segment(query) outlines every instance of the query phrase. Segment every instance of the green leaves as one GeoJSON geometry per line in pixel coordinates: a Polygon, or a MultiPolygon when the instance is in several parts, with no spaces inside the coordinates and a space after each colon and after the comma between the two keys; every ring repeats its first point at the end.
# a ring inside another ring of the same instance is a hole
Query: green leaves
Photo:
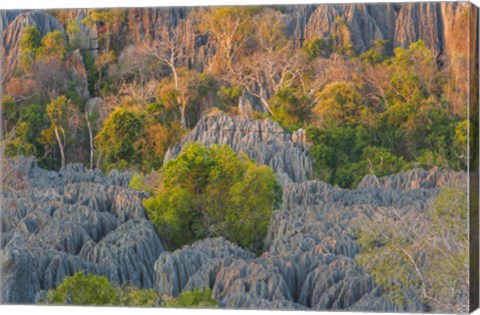
{"type": "Polygon", "coordinates": [[[436,198],[432,206],[425,212],[415,212],[400,213],[394,208],[379,208],[370,216],[358,222],[357,240],[361,247],[361,252],[356,258],[357,262],[373,275],[377,283],[383,286],[393,300],[400,304],[407,300],[409,291],[417,292],[422,301],[430,307],[433,312],[447,312],[458,313],[467,311],[468,302],[457,297],[468,296],[468,205],[466,193],[457,188],[449,187],[443,189],[436,198]]]}
{"type": "Polygon", "coordinates": [[[37,51],[37,59],[46,63],[53,61],[62,61],[65,57],[67,53],[67,45],[64,36],[61,31],[57,30],[52,32],[48,33],[42,38],[41,43],[41,47],[37,51]]]}
{"type": "Polygon", "coordinates": [[[360,125],[369,126],[373,113],[371,108],[367,106],[365,100],[359,92],[357,87],[353,84],[347,83],[331,83],[324,88],[316,97],[318,101],[317,105],[313,109],[313,113],[317,116],[313,123],[317,126],[324,127],[335,125],[353,126],[360,125]]]}
{"type": "Polygon", "coordinates": [[[130,110],[122,108],[116,108],[104,122],[104,126],[100,133],[96,137],[96,143],[99,151],[103,158],[103,167],[108,170],[117,167],[122,166],[125,162],[130,163],[134,162],[137,157],[134,145],[142,129],[142,122],[139,116],[134,112],[130,110]]]}
{"type": "Polygon", "coordinates": [[[166,301],[162,303],[162,307],[177,308],[218,308],[218,302],[212,298],[212,290],[208,289],[202,290],[196,289],[193,291],[184,291],[176,298],[171,298],[163,297],[166,301]]]}
{"type": "Polygon", "coordinates": [[[209,150],[197,143],[193,143],[186,146],[180,155],[175,159],[168,162],[161,170],[161,182],[158,187],[151,189],[155,192],[153,197],[144,201],[148,216],[162,236],[175,247],[179,247],[209,236],[222,236],[248,249],[258,251],[262,249],[262,243],[267,231],[271,213],[278,205],[281,199],[281,191],[273,171],[265,166],[258,166],[243,155],[238,156],[227,146],[214,146],[209,150]]]}
{"type": "Polygon", "coordinates": [[[173,308],[175,307],[210,308],[214,308],[218,307],[218,303],[212,296],[212,289],[185,291],[181,292],[177,298],[166,296],[160,298],[154,290],[146,289],[140,289],[133,286],[128,286],[120,288],[112,285],[107,277],[97,275],[78,272],[70,277],[65,277],[61,284],[55,289],[48,290],[46,299],[43,303],[50,304],[104,306],[154,307],[160,306],[173,308]]]}
{"type": "Polygon", "coordinates": [[[131,286],[120,288],[113,286],[107,278],[103,276],[91,274],[86,274],[82,272],[78,272],[70,277],[65,277],[61,284],[57,288],[48,291],[45,303],[50,304],[77,305],[114,306],[146,306],[150,307],[159,306],[160,300],[159,296],[155,291],[147,289],[141,289],[131,286]]]}
{"type": "Polygon", "coordinates": [[[64,96],[60,96],[49,103],[46,108],[46,113],[50,121],[52,126],[55,127],[65,126],[69,118],[72,113],[72,109],[73,105],[72,105],[71,101],[64,96]]]}
{"type": "Polygon", "coordinates": [[[70,277],[66,277],[58,287],[54,290],[50,290],[47,294],[47,303],[54,304],[93,305],[116,305],[118,302],[118,293],[106,277],[79,272],[70,277]]]}
{"type": "Polygon", "coordinates": [[[41,45],[41,35],[36,26],[31,26],[25,28],[22,33],[19,43],[20,61],[20,67],[24,70],[28,72],[32,66],[34,62],[37,51],[41,45]]]}

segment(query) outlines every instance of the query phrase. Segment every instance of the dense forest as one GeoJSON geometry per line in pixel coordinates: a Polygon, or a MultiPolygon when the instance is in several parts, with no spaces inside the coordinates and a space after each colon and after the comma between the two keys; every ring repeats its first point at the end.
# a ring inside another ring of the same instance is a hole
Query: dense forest
{"type": "MultiPolygon", "coordinates": [[[[467,110],[467,77],[456,74],[467,71],[467,54],[458,54],[448,59],[420,40],[405,47],[390,48],[386,40],[376,39],[370,49],[357,53],[351,39],[352,30],[341,16],[335,17],[329,37],[304,39],[301,44],[286,35],[287,8],[282,7],[220,7],[194,9],[174,26],[156,30],[159,34],[151,41],[147,36],[138,44],[125,46],[127,15],[125,10],[89,10],[81,20],[76,11],[52,11],[48,13],[60,22],[62,29],[41,34],[35,25],[24,28],[18,36],[18,59],[4,78],[3,116],[6,152],[10,156],[34,154],[45,168],[56,169],[70,162],[79,162],[108,171],[114,168],[146,173],[161,168],[166,150],[192,128],[203,114],[214,107],[230,115],[244,115],[257,119],[269,118],[278,122],[289,133],[301,129],[306,131],[306,140],[310,145],[316,178],[343,187],[354,188],[366,174],[385,175],[417,167],[429,168],[436,166],[458,170],[466,168],[467,110]],[[185,41],[187,22],[196,41],[208,41],[207,61],[196,65],[188,55],[189,43],[185,41]],[[96,34],[97,48],[86,49],[81,36],[84,29],[96,34]]],[[[468,9],[457,23],[459,28],[467,23],[468,9]]]]}

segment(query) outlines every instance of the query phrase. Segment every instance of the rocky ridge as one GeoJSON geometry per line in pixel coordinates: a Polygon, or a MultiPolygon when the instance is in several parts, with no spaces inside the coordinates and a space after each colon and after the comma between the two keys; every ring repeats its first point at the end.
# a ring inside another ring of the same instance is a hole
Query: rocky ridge
{"type": "MultiPolygon", "coordinates": [[[[294,181],[295,176],[282,168],[274,168],[280,178],[290,179],[283,181],[283,205],[272,216],[269,230],[265,242],[265,252],[259,257],[244,251],[224,239],[207,239],[173,252],[163,252],[155,264],[155,277],[156,289],[159,293],[176,296],[181,291],[196,288],[210,288],[222,307],[233,308],[261,309],[381,311],[385,312],[404,311],[415,312],[422,311],[422,303],[413,291],[410,298],[404,305],[395,305],[375,282],[372,276],[364,272],[354,261],[360,249],[355,239],[357,224],[363,219],[371,216],[379,209],[391,209],[402,216],[415,217],[427,210],[442,187],[451,186],[466,188],[466,174],[444,170],[434,169],[428,171],[417,169],[381,178],[366,176],[356,190],[343,189],[322,182],[305,179],[294,181]]],[[[297,169],[298,154],[286,153],[281,150],[297,150],[296,145],[290,146],[291,139],[282,135],[263,133],[260,142],[260,132],[252,137],[240,131],[245,128],[259,128],[257,130],[276,130],[270,121],[247,121],[240,117],[231,118],[216,114],[204,117],[190,134],[185,137],[181,144],[170,151],[165,160],[173,158],[180,152],[182,145],[190,141],[198,141],[208,146],[216,144],[228,144],[238,152],[249,147],[251,157],[261,164],[274,165],[267,160],[259,159],[272,143],[283,142],[283,146],[274,150],[284,158],[282,165],[290,165],[291,169],[297,169]]]]}
{"type": "Polygon", "coordinates": [[[356,190],[349,190],[308,179],[306,173],[295,173],[310,164],[305,144],[293,142],[273,121],[250,121],[243,118],[216,114],[205,116],[184,140],[170,151],[167,160],[176,156],[187,141],[199,141],[207,145],[228,144],[238,152],[245,150],[256,161],[272,166],[283,181],[283,201],[281,207],[273,213],[263,252],[260,256],[243,249],[223,238],[205,239],[172,252],[165,252],[141,205],[142,194],[126,188],[131,175],[114,171],[107,176],[96,170],[87,170],[76,163],[56,172],[39,169],[34,159],[26,158],[11,162],[28,184],[23,191],[18,189],[2,192],[1,230],[2,302],[7,303],[32,303],[41,300],[47,290],[56,287],[64,277],[79,271],[104,275],[117,284],[133,284],[140,287],[155,289],[160,295],[176,296],[184,290],[210,288],[221,307],[251,309],[394,311],[422,312],[422,305],[415,293],[402,305],[394,305],[372,277],[356,264],[355,258],[360,249],[356,241],[358,222],[380,209],[395,209],[396,214],[415,218],[428,208],[442,187],[451,185],[465,188],[466,174],[442,170],[414,170],[380,178],[367,175],[356,190]]]}
{"type": "Polygon", "coordinates": [[[79,164],[70,165],[56,173],[39,169],[34,158],[24,158],[10,163],[27,179],[28,186],[25,190],[10,191],[6,190],[2,191],[1,231],[1,273],[2,282],[0,299],[3,303],[28,304],[38,301],[48,289],[54,288],[67,276],[73,275],[76,271],[105,275],[112,281],[120,285],[130,284],[147,288],[153,288],[153,264],[163,250],[162,245],[152,225],[146,218],[141,202],[141,194],[126,188],[131,175],[125,173],[113,172],[107,177],[97,170],[86,170],[79,164]]]}
{"type": "Polygon", "coordinates": [[[4,72],[7,76],[15,67],[19,59],[19,43],[23,30],[27,27],[36,26],[41,36],[43,36],[50,32],[58,30],[65,34],[64,28],[58,20],[52,16],[42,11],[28,11],[24,12],[12,11],[2,11],[0,14],[0,24],[3,28],[3,32],[1,34],[1,44],[4,49],[4,72]]]}
{"type": "MultiPolygon", "coordinates": [[[[471,4],[467,2],[427,2],[423,3],[328,4],[284,6],[287,34],[297,47],[314,38],[334,38],[336,30],[336,18],[342,19],[348,27],[348,36],[356,53],[359,54],[373,47],[376,40],[386,40],[387,52],[392,53],[395,46],[407,47],[411,43],[421,39],[439,55],[444,55],[449,59],[456,58],[459,54],[468,55],[467,35],[468,21],[471,4]],[[463,36],[458,35],[461,28],[463,36]]],[[[193,9],[188,7],[141,8],[126,9],[126,25],[119,40],[123,48],[161,38],[161,29],[165,28],[171,30],[181,27],[183,45],[188,64],[201,72],[211,59],[215,50],[208,38],[208,34],[197,34],[188,13],[193,9]]],[[[0,21],[2,44],[6,51],[5,68],[7,73],[14,67],[17,54],[18,40],[24,27],[38,25],[41,34],[58,29],[64,32],[63,27],[54,17],[43,11],[21,12],[17,10],[0,11],[0,21]]],[[[84,8],[72,12],[81,31],[77,34],[81,49],[94,51],[98,48],[96,29],[91,30],[81,23],[87,12],[84,8]]],[[[456,65],[462,69],[463,65],[456,65]]]]}
{"type": "Polygon", "coordinates": [[[168,150],[165,156],[165,161],[175,158],[179,155],[184,145],[191,142],[198,142],[207,147],[210,147],[215,144],[222,145],[229,145],[236,153],[243,152],[256,162],[270,166],[277,174],[280,183],[284,184],[292,182],[302,183],[312,177],[312,164],[310,158],[307,156],[308,150],[307,146],[301,142],[293,142],[291,136],[282,129],[278,123],[268,119],[261,121],[256,121],[241,117],[231,117],[218,113],[211,113],[213,114],[203,116],[194,129],[177,144],[168,150]]]}
{"type": "MultiPolygon", "coordinates": [[[[299,184],[293,183],[285,186],[283,204],[279,210],[274,212],[265,244],[265,252],[259,257],[244,251],[224,239],[207,239],[173,252],[163,252],[155,264],[155,279],[157,292],[175,296],[181,291],[196,288],[211,288],[214,296],[223,307],[247,309],[338,310],[396,312],[401,311],[416,312],[423,311],[420,299],[412,291],[411,298],[403,305],[397,305],[391,302],[371,276],[356,265],[355,258],[360,249],[355,240],[357,225],[362,219],[372,215],[378,209],[394,209],[400,216],[414,216],[425,211],[438,193],[440,187],[450,183],[438,181],[436,187],[411,189],[406,182],[418,174],[430,176],[436,171],[420,173],[414,171],[398,176],[392,175],[389,180],[402,184],[397,189],[369,187],[353,190],[342,189],[317,181],[309,181],[299,184]]],[[[466,179],[464,174],[444,172],[448,178],[466,179]]],[[[423,182],[425,178],[417,177],[418,182],[423,182]]]]}

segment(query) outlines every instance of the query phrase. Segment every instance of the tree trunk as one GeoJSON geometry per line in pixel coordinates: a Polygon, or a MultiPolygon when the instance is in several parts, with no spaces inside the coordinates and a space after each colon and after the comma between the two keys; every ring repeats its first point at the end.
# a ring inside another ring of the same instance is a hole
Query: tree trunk
{"type": "Polygon", "coordinates": [[[58,129],[57,127],[54,127],[54,130],[57,141],[59,146],[61,157],[61,168],[64,168],[65,166],[65,162],[64,147],[59,134],[58,129]]]}
{"type": "Polygon", "coordinates": [[[108,53],[110,50],[110,28],[108,23],[106,23],[106,49],[108,53]]]}
{"type": "Polygon", "coordinates": [[[168,63],[172,71],[174,78],[175,88],[178,90],[179,87],[178,76],[175,66],[175,62],[174,55],[172,54],[168,63]]]}
{"type": "Polygon", "coordinates": [[[180,107],[181,117],[181,121],[183,129],[185,130],[187,129],[186,116],[185,118],[186,105],[182,104],[180,107]]]}
{"type": "Polygon", "coordinates": [[[88,115],[87,111],[85,114],[85,118],[87,123],[88,133],[89,131],[90,149],[90,168],[93,169],[94,165],[94,151],[93,138],[93,134],[91,126],[88,115]]]}

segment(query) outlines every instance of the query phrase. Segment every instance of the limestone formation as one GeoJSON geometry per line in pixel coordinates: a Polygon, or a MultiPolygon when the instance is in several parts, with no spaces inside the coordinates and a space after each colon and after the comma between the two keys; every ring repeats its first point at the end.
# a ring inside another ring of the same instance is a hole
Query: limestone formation
{"type": "Polygon", "coordinates": [[[387,52],[392,53],[395,46],[407,47],[411,43],[422,39],[429,48],[452,59],[460,52],[467,53],[465,49],[467,40],[464,35],[456,32],[455,28],[461,25],[467,29],[466,19],[470,4],[466,2],[432,3],[409,3],[395,4],[391,3],[359,4],[335,4],[312,6],[293,6],[288,9],[288,28],[291,38],[308,41],[314,38],[328,38],[332,39],[335,35],[335,18],[341,18],[349,28],[349,38],[357,55],[373,47],[375,40],[386,40],[387,52]]]}
{"type": "Polygon", "coordinates": [[[303,182],[310,178],[312,174],[312,166],[310,158],[306,155],[308,150],[306,146],[300,143],[294,143],[291,139],[290,135],[283,130],[277,123],[267,119],[263,121],[255,121],[242,117],[231,117],[217,113],[204,116],[198,123],[196,127],[178,144],[168,150],[165,156],[165,162],[178,156],[186,143],[193,142],[198,142],[207,147],[210,147],[215,144],[222,145],[229,145],[236,153],[243,152],[259,164],[264,164],[269,166],[277,173],[280,183],[284,184],[292,182],[303,182]]]}
{"type": "Polygon", "coordinates": [[[361,187],[355,190],[342,189],[322,182],[310,181],[285,185],[282,208],[274,212],[265,244],[265,252],[259,257],[237,250],[234,245],[223,239],[207,239],[171,253],[163,252],[155,266],[155,288],[159,293],[176,296],[183,290],[211,288],[214,296],[222,307],[254,309],[330,310],[381,311],[385,312],[402,311],[417,312],[423,310],[423,306],[415,292],[411,292],[408,301],[403,305],[396,305],[375,282],[373,277],[357,266],[355,258],[360,249],[355,239],[357,223],[367,216],[371,216],[378,209],[394,209],[399,215],[415,217],[427,209],[442,187],[448,185],[462,186],[466,181],[466,174],[436,170],[428,171],[414,170],[376,180],[377,186],[371,186],[369,178],[365,178],[361,187]]]}
{"type": "Polygon", "coordinates": [[[141,201],[142,194],[126,188],[130,178],[130,174],[113,171],[109,176],[104,176],[99,170],[87,170],[79,164],[72,164],[57,172],[41,170],[36,164],[36,160],[32,158],[22,158],[11,163],[30,183],[22,190],[2,192],[1,223],[1,301],[5,303],[33,303],[39,300],[46,290],[56,287],[66,276],[70,276],[79,271],[104,275],[118,285],[133,285],[146,288],[153,288],[153,265],[163,250],[162,245],[152,225],[146,218],[141,201]]]}
{"type": "Polygon", "coordinates": [[[36,26],[42,36],[59,29],[63,33],[65,32],[63,27],[57,19],[43,11],[27,11],[19,14],[13,19],[3,31],[1,35],[1,42],[4,49],[4,69],[5,77],[7,77],[17,64],[19,51],[19,41],[22,35],[23,29],[30,26],[36,26]]]}
{"type": "MultiPolygon", "coordinates": [[[[153,288],[161,295],[177,296],[183,291],[209,288],[221,307],[251,309],[330,310],[381,311],[422,311],[423,307],[417,294],[412,291],[407,303],[396,305],[375,282],[373,277],[357,265],[355,258],[360,249],[356,241],[356,232],[363,218],[372,216],[379,209],[391,209],[401,216],[416,218],[426,211],[443,186],[465,187],[467,174],[437,169],[428,171],[414,170],[380,178],[366,177],[356,190],[344,189],[314,180],[284,183],[283,201],[280,209],[273,213],[264,245],[264,252],[259,256],[243,249],[223,238],[205,239],[172,252],[164,252],[152,225],[146,218],[141,203],[142,193],[127,189],[130,174],[114,171],[106,177],[99,170],[86,170],[81,164],[71,164],[58,172],[39,169],[34,158],[22,158],[9,162],[18,172],[18,178],[25,178],[29,183],[22,188],[2,192],[1,235],[2,301],[6,303],[32,303],[41,301],[48,289],[56,287],[65,277],[80,271],[107,276],[113,282],[120,285],[132,284],[144,288],[153,288]]],[[[223,121],[240,121],[224,116],[208,117],[210,125],[223,121]]],[[[208,135],[211,141],[229,137],[217,131],[215,139],[208,135]]],[[[252,149],[266,146],[261,142],[252,141],[252,149]]],[[[267,121],[262,130],[275,130],[267,121]]],[[[289,137],[285,137],[283,147],[291,146],[289,137]]],[[[417,223],[416,228],[422,228],[422,221],[410,220],[417,223]]],[[[269,145],[281,139],[270,139],[269,145]]],[[[258,127],[261,122],[250,122],[258,127]]],[[[209,127],[201,133],[208,134],[209,127]]]]}

